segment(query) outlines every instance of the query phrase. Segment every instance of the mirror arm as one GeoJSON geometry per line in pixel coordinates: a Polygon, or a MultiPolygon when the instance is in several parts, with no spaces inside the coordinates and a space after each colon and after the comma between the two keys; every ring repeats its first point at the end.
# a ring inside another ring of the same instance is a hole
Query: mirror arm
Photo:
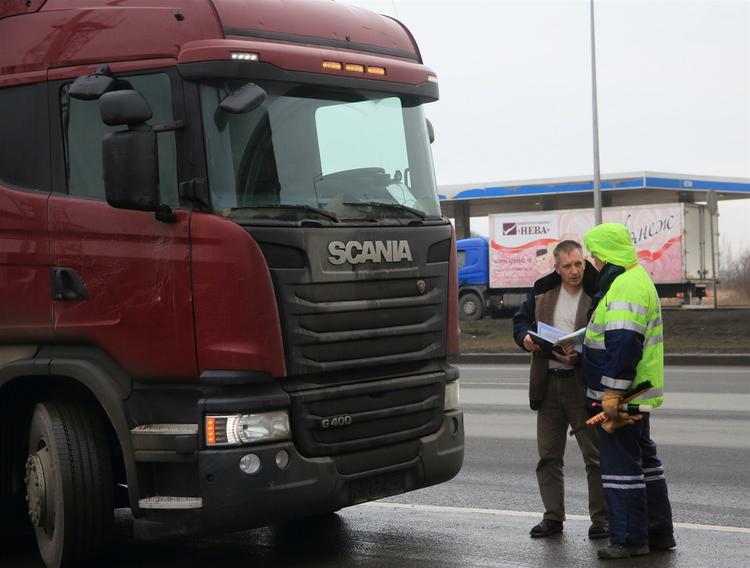
{"type": "Polygon", "coordinates": [[[165,132],[174,131],[182,129],[186,126],[185,121],[181,120],[174,121],[165,123],[152,126],[151,129],[154,132],[158,133],[165,132]]]}
{"type": "Polygon", "coordinates": [[[178,194],[181,200],[189,201],[194,205],[194,210],[203,211],[209,211],[210,207],[205,197],[204,179],[195,178],[188,181],[180,182],[178,188],[178,194]]]}

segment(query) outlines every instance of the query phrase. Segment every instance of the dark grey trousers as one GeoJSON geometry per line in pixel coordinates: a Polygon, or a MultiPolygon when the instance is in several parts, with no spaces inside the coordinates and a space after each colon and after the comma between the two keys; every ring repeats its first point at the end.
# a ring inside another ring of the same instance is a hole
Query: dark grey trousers
{"type": "MultiPolygon", "coordinates": [[[[545,509],[544,518],[561,522],[565,520],[564,487],[564,456],[568,427],[575,427],[587,419],[583,387],[579,380],[575,377],[558,378],[550,376],[543,401],[537,416],[537,441],[539,456],[536,472],[541,496],[545,509]]],[[[586,427],[575,436],[584,460],[588,485],[588,502],[589,514],[592,522],[605,522],[607,518],[607,510],[602,486],[597,435],[595,427],[586,427]]]]}

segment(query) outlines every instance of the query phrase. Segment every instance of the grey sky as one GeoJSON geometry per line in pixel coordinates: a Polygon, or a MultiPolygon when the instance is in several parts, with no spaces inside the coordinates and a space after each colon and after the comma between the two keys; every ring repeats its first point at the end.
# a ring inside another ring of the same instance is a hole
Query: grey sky
{"type": "MultiPolygon", "coordinates": [[[[444,184],[590,175],[593,167],[592,151],[589,1],[524,1],[342,0],[347,3],[397,17],[408,26],[416,38],[426,64],[438,72],[441,100],[426,107],[438,139],[433,146],[438,183],[444,184]]],[[[601,167],[602,173],[648,171],[750,178],[750,1],[596,1],[596,17],[601,167]]],[[[750,213],[750,200],[720,204],[722,242],[735,250],[750,247],[746,226],[750,213]]]]}

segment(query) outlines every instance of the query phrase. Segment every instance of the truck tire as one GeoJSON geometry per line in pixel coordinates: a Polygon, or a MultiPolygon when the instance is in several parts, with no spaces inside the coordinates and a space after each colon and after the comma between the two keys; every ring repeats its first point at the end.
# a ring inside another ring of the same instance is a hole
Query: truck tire
{"type": "Polygon", "coordinates": [[[51,401],[36,404],[29,431],[29,454],[26,463],[26,484],[29,513],[35,532],[40,553],[47,568],[61,568],[84,565],[87,558],[95,554],[108,536],[113,520],[113,490],[110,454],[103,432],[103,426],[90,406],[73,401],[51,401]]]}
{"type": "Polygon", "coordinates": [[[0,547],[6,551],[10,546],[18,550],[25,544],[33,544],[33,535],[32,526],[28,518],[27,508],[22,484],[28,432],[28,420],[24,420],[17,409],[23,405],[10,394],[2,396],[0,403],[0,547]]]}
{"type": "Polygon", "coordinates": [[[484,309],[482,298],[477,294],[473,292],[467,292],[459,298],[459,318],[462,320],[479,320],[483,317],[484,309]]]}

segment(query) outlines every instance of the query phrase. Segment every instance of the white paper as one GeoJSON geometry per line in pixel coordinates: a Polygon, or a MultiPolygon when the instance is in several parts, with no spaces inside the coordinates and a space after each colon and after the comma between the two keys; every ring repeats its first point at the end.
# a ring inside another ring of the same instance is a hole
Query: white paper
{"type": "Polygon", "coordinates": [[[583,336],[585,335],[585,327],[571,333],[559,329],[540,321],[537,324],[537,335],[556,345],[561,345],[565,343],[574,343],[574,349],[580,354],[582,351],[583,336]]]}

